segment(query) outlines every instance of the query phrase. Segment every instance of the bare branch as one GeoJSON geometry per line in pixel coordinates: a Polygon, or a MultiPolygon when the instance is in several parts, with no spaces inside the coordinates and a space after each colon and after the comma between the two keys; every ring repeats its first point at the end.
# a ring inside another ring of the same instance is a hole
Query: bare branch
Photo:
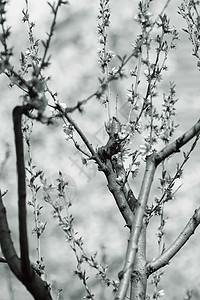
{"type": "Polygon", "coordinates": [[[31,268],[31,276],[32,277],[28,278],[22,274],[21,267],[21,262],[17,254],[13,245],[7,220],[6,211],[2,201],[1,190],[0,192],[0,242],[3,254],[7,263],[12,271],[16,276],[26,287],[33,296],[35,299],[40,300],[52,300],[52,298],[49,292],[49,288],[46,282],[42,281],[41,278],[36,275],[32,267],[31,268]]]}
{"type": "Polygon", "coordinates": [[[19,222],[20,242],[21,262],[22,272],[29,278],[31,275],[31,270],[29,257],[28,242],[28,238],[26,220],[26,189],[25,168],[24,157],[23,138],[21,126],[22,115],[25,109],[23,106],[17,106],[13,111],[13,119],[14,125],[15,141],[16,153],[17,163],[18,185],[18,214],[19,222]]]}
{"type": "Polygon", "coordinates": [[[156,167],[155,166],[154,155],[147,156],[146,168],[138,199],[138,209],[136,210],[136,214],[132,224],[131,230],[130,237],[128,241],[128,245],[125,260],[123,271],[123,275],[119,285],[118,291],[116,295],[115,300],[123,300],[125,299],[131,275],[135,261],[139,236],[141,231],[143,220],[147,202],[149,195],[153,179],[156,167]]]}
{"type": "Polygon", "coordinates": [[[177,253],[194,233],[196,228],[200,223],[200,208],[196,209],[193,215],[185,227],[177,238],[168,249],[163,252],[157,259],[151,262],[147,265],[148,275],[148,276],[157,270],[163,267],[168,264],[169,264],[169,262],[177,253]]]}
{"type": "Polygon", "coordinates": [[[186,144],[188,142],[195,136],[200,132],[200,118],[195,125],[190,129],[178,138],[173,142],[164,148],[164,149],[157,153],[157,155],[155,156],[155,160],[157,166],[158,165],[168,157],[174,153],[179,152],[180,148],[186,144]]]}
{"type": "Polygon", "coordinates": [[[10,268],[17,277],[21,280],[21,270],[20,261],[14,248],[13,243],[11,239],[10,232],[7,220],[6,211],[6,210],[3,204],[1,190],[0,192],[0,241],[3,254],[5,258],[5,259],[9,265],[10,268]]]}

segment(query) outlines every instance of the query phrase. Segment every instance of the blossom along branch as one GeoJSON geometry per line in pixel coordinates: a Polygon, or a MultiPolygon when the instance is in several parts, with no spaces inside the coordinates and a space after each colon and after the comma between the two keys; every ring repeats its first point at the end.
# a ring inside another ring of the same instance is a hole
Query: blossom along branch
{"type": "MultiPolygon", "coordinates": [[[[99,59],[98,61],[101,68],[101,70],[104,75],[105,72],[105,79],[106,83],[108,81],[109,71],[109,67],[111,60],[115,57],[115,53],[112,51],[108,50],[108,39],[107,28],[109,28],[110,24],[110,9],[109,0],[100,0],[99,4],[100,4],[98,19],[98,23],[97,30],[98,28],[99,41],[101,48],[100,50],[99,48],[98,55],[99,59]]],[[[106,96],[104,101],[102,102],[106,105],[108,109],[108,117],[109,121],[111,119],[110,102],[110,87],[109,83],[107,83],[106,96]]]]}
{"type": "Polygon", "coordinates": [[[197,67],[200,68],[200,53],[199,36],[200,16],[199,5],[199,1],[191,0],[184,0],[179,7],[178,13],[186,20],[187,25],[187,29],[183,29],[188,35],[193,47],[192,52],[193,50],[193,54],[197,59],[197,67]]]}
{"type": "Polygon", "coordinates": [[[183,152],[183,156],[184,156],[183,162],[179,165],[178,163],[177,166],[176,172],[173,177],[169,176],[169,178],[166,178],[166,171],[163,167],[162,177],[161,181],[160,179],[162,190],[163,188],[163,193],[160,199],[157,199],[156,197],[156,205],[149,208],[147,206],[147,211],[148,219],[150,219],[152,217],[153,213],[156,214],[159,212],[160,208],[160,206],[172,198],[174,194],[174,192],[172,196],[172,189],[176,180],[180,178],[183,172],[183,168],[189,159],[192,152],[195,148],[196,147],[200,137],[199,134],[198,134],[195,139],[188,152],[183,152]],[[167,182],[167,187],[165,186],[166,184],[167,182]]]}
{"type": "MultiPolygon", "coordinates": [[[[94,98],[100,99],[103,95],[106,90],[109,83],[114,80],[117,80],[124,77],[124,71],[123,69],[128,62],[135,56],[135,52],[133,52],[128,56],[122,57],[124,58],[119,57],[120,61],[120,66],[110,71],[110,74],[106,80],[103,76],[103,78],[99,78],[100,85],[98,89],[86,98],[80,101],[78,101],[76,105],[72,107],[67,107],[66,109],[66,113],[71,113],[77,110],[80,112],[84,111],[83,110],[83,105],[87,104],[88,101],[94,98]]],[[[55,95],[47,86],[47,90],[53,99],[56,104],[57,100],[55,99],[55,95]]]]}
{"type": "Polygon", "coordinates": [[[43,57],[42,57],[40,66],[36,74],[37,77],[40,73],[40,71],[49,65],[49,62],[50,58],[46,59],[47,54],[50,46],[51,41],[55,28],[58,11],[61,5],[64,4],[69,4],[69,1],[66,1],[58,0],[56,5],[55,3],[51,4],[50,2],[47,2],[51,9],[53,14],[54,15],[53,20],[51,24],[50,32],[48,33],[48,37],[47,41],[42,41],[43,47],[44,45],[44,50],[43,57]]]}
{"type": "Polygon", "coordinates": [[[33,207],[34,221],[34,227],[32,231],[32,233],[36,235],[36,239],[37,245],[36,249],[37,253],[37,258],[35,263],[33,264],[34,268],[38,275],[40,275],[44,280],[45,278],[45,265],[44,265],[41,247],[41,236],[44,232],[47,224],[46,222],[42,222],[41,217],[41,213],[43,206],[39,203],[38,198],[38,193],[41,187],[41,186],[36,183],[39,178],[39,177],[42,173],[42,171],[38,171],[33,163],[32,155],[31,150],[31,135],[33,128],[33,121],[29,122],[30,121],[27,117],[23,123],[23,129],[22,127],[23,135],[27,148],[27,156],[26,177],[27,185],[29,188],[31,192],[31,200],[28,201],[27,204],[33,207]]]}
{"type": "Polygon", "coordinates": [[[175,241],[172,243],[170,247],[163,252],[158,258],[147,264],[147,272],[148,276],[157,270],[163,267],[168,264],[169,264],[170,261],[177,253],[183,246],[194,233],[198,225],[199,227],[200,221],[200,208],[196,209],[193,215],[185,227],[175,241]]]}
{"type": "Polygon", "coordinates": [[[93,269],[95,269],[97,272],[96,276],[101,280],[108,286],[112,286],[116,292],[117,287],[117,283],[109,278],[106,273],[107,267],[102,266],[96,259],[96,254],[89,256],[85,251],[83,245],[83,241],[82,237],[78,238],[77,236],[77,232],[75,232],[73,222],[74,218],[70,212],[70,208],[73,204],[70,198],[67,196],[66,191],[68,184],[63,178],[61,172],[59,172],[59,177],[57,180],[58,183],[56,188],[57,192],[56,200],[51,198],[51,190],[55,188],[55,187],[47,184],[47,180],[44,178],[44,174],[41,174],[40,178],[43,185],[44,193],[45,197],[45,201],[52,206],[53,210],[53,215],[58,221],[60,226],[66,235],[66,239],[69,245],[73,251],[75,255],[77,262],[77,267],[74,273],[82,281],[86,291],[87,295],[87,299],[94,299],[94,296],[90,289],[88,285],[88,281],[89,277],[87,277],[86,270],[83,269],[83,264],[86,263],[93,269]]]}

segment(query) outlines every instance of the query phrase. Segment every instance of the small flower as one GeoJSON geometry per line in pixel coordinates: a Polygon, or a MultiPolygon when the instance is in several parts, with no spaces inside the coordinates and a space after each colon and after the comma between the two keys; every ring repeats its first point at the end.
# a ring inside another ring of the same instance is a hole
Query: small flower
{"type": "Polygon", "coordinates": [[[125,124],[121,125],[121,129],[118,133],[118,136],[120,140],[125,140],[125,138],[127,142],[130,138],[130,129],[129,125],[123,125],[125,124]]]}
{"type": "Polygon", "coordinates": [[[49,107],[49,109],[53,114],[55,112],[55,108],[53,107],[49,107]]]}
{"type": "Polygon", "coordinates": [[[173,25],[172,27],[168,27],[168,32],[174,32],[175,31],[175,27],[173,25]]]}
{"type": "Polygon", "coordinates": [[[131,77],[136,76],[136,73],[137,69],[135,68],[136,69],[131,69],[130,72],[130,76],[133,76],[131,77]]]}
{"type": "Polygon", "coordinates": [[[114,67],[109,71],[109,75],[116,75],[118,71],[119,70],[115,67],[114,67]]]}
{"type": "Polygon", "coordinates": [[[124,176],[120,175],[116,178],[116,182],[119,184],[122,184],[123,183],[125,179],[124,176]]]}
{"type": "Polygon", "coordinates": [[[149,18],[152,17],[152,13],[151,12],[147,12],[146,16],[149,18]]]}
{"type": "Polygon", "coordinates": [[[35,98],[31,99],[31,103],[35,109],[37,109],[39,113],[43,113],[46,107],[48,102],[45,96],[43,94],[43,96],[39,98],[35,98]]]}
{"type": "Polygon", "coordinates": [[[124,140],[124,139],[128,138],[129,134],[124,130],[121,130],[118,134],[118,136],[120,140],[124,140]]]}
{"type": "Polygon", "coordinates": [[[66,103],[59,103],[60,107],[65,110],[67,107],[66,103]]]}
{"type": "Polygon", "coordinates": [[[126,96],[127,100],[131,102],[132,100],[132,93],[130,93],[126,94],[126,96]]]}
{"type": "Polygon", "coordinates": [[[114,51],[108,50],[107,54],[109,61],[113,59],[116,55],[114,51]]]}
{"type": "Polygon", "coordinates": [[[133,18],[134,21],[139,22],[139,18],[138,15],[135,15],[133,18]]]}
{"type": "Polygon", "coordinates": [[[28,48],[25,53],[27,57],[28,56],[32,53],[31,52],[28,48]]]}
{"type": "Polygon", "coordinates": [[[105,44],[105,40],[103,36],[101,36],[103,35],[99,36],[98,40],[100,44],[105,44]]]}
{"type": "Polygon", "coordinates": [[[165,296],[164,290],[162,290],[164,289],[160,290],[157,294],[158,297],[162,297],[165,296]]]}
{"type": "Polygon", "coordinates": [[[63,131],[66,135],[66,139],[67,141],[73,138],[73,133],[74,129],[72,125],[70,124],[65,125],[64,123],[63,127],[63,131]]]}
{"type": "Polygon", "coordinates": [[[84,166],[87,166],[88,162],[89,161],[85,158],[82,158],[82,162],[84,166]]]}
{"type": "Polygon", "coordinates": [[[145,71],[144,69],[144,74],[146,77],[150,75],[149,72],[150,71],[146,69],[145,71]]]}
{"type": "Polygon", "coordinates": [[[141,123],[140,121],[136,123],[134,127],[137,132],[141,134],[143,129],[142,122],[141,123]]]}
{"type": "Polygon", "coordinates": [[[149,143],[145,142],[144,144],[140,145],[140,149],[139,152],[142,156],[146,156],[151,154],[151,145],[149,143]]]}

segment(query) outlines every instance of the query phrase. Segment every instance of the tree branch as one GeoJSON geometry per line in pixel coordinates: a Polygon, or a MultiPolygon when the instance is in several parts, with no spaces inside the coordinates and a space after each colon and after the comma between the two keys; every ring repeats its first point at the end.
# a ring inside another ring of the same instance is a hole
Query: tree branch
{"type": "Polygon", "coordinates": [[[158,165],[168,157],[174,153],[178,152],[182,146],[183,146],[188,142],[196,135],[200,132],[200,118],[195,125],[190,129],[178,138],[173,142],[164,148],[159,152],[157,154],[155,157],[156,166],[158,165]]]}
{"type": "Polygon", "coordinates": [[[169,264],[169,262],[183,246],[193,234],[194,234],[195,230],[200,223],[200,208],[196,209],[193,215],[185,227],[177,238],[168,249],[167,249],[155,260],[147,264],[147,270],[148,276],[157,270],[163,267],[168,264],[169,264]]]}
{"type": "Polygon", "coordinates": [[[119,185],[116,180],[117,176],[116,173],[110,170],[110,171],[106,176],[108,183],[108,187],[113,196],[120,211],[128,227],[131,228],[133,220],[134,215],[129,206],[123,190],[122,186],[119,185]]]}
{"type": "Polygon", "coordinates": [[[21,266],[23,274],[27,277],[31,277],[31,270],[29,256],[28,242],[28,238],[26,220],[26,189],[25,168],[24,157],[23,140],[23,136],[21,126],[22,114],[31,107],[27,106],[18,106],[14,108],[13,113],[14,130],[15,138],[16,155],[17,161],[18,186],[18,212],[19,226],[20,244],[21,262],[21,266]]]}
{"type": "Polygon", "coordinates": [[[1,192],[0,190],[0,242],[3,254],[7,263],[12,271],[19,280],[25,285],[28,290],[33,296],[35,299],[40,300],[52,300],[47,283],[43,281],[42,280],[39,276],[38,277],[31,266],[31,278],[27,278],[22,272],[21,267],[21,262],[15,250],[11,237],[6,214],[6,210],[3,204],[1,192]]]}
{"type": "Polygon", "coordinates": [[[13,245],[13,243],[11,239],[10,232],[7,220],[6,211],[6,210],[3,204],[1,190],[0,193],[0,241],[3,254],[10,268],[15,275],[21,280],[22,280],[21,271],[20,259],[18,257],[13,245]]]}
{"type": "Polygon", "coordinates": [[[130,300],[141,299],[145,299],[147,283],[146,266],[146,228],[147,224],[144,223],[142,228],[140,234],[138,242],[138,248],[137,252],[133,271],[131,275],[130,300]]]}
{"type": "Polygon", "coordinates": [[[147,157],[146,168],[138,199],[138,209],[136,210],[136,214],[132,224],[130,236],[128,243],[123,271],[123,275],[119,285],[119,287],[116,295],[115,300],[123,300],[125,299],[131,275],[135,261],[136,254],[138,246],[138,241],[140,234],[147,202],[149,195],[153,179],[156,167],[153,154],[147,157]]]}
{"type": "Polygon", "coordinates": [[[101,160],[98,155],[93,148],[92,144],[90,143],[84,134],[79,127],[73,120],[66,111],[64,111],[59,105],[58,107],[59,111],[61,111],[67,120],[74,128],[86,146],[90,152],[93,158],[99,166],[100,170],[106,172],[107,172],[107,169],[105,165],[101,160]]]}

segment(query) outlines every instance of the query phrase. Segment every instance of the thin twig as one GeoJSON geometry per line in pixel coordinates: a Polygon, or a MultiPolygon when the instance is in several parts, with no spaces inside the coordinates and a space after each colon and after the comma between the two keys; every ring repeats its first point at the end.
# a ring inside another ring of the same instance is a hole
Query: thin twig
{"type": "Polygon", "coordinates": [[[184,166],[188,160],[192,152],[195,148],[200,137],[199,135],[197,135],[194,142],[193,143],[189,151],[189,152],[184,155],[184,159],[180,166],[177,169],[175,175],[171,179],[169,183],[167,188],[164,191],[161,197],[153,208],[150,212],[149,215],[149,219],[152,215],[154,211],[155,212],[159,206],[160,206],[162,202],[164,202],[165,197],[169,191],[173,186],[177,178],[180,178],[180,174],[182,171],[184,166]]]}
{"type": "Polygon", "coordinates": [[[93,148],[92,144],[89,141],[81,130],[79,126],[76,123],[69,115],[66,111],[65,109],[65,111],[58,105],[57,104],[57,109],[61,112],[62,112],[63,115],[67,120],[74,128],[90,152],[93,158],[99,166],[101,171],[107,172],[108,171],[105,165],[101,160],[98,155],[93,148]]]}
{"type": "Polygon", "coordinates": [[[54,4],[52,5],[49,3],[48,3],[50,6],[52,10],[54,15],[51,26],[50,31],[48,34],[48,38],[46,42],[45,43],[45,48],[39,69],[38,70],[38,74],[40,74],[42,68],[44,68],[46,58],[48,50],[49,50],[50,45],[51,41],[55,28],[57,16],[59,7],[61,6],[62,2],[63,1],[59,0],[58,1],[55,7],[54,8],[54,4]]]}

